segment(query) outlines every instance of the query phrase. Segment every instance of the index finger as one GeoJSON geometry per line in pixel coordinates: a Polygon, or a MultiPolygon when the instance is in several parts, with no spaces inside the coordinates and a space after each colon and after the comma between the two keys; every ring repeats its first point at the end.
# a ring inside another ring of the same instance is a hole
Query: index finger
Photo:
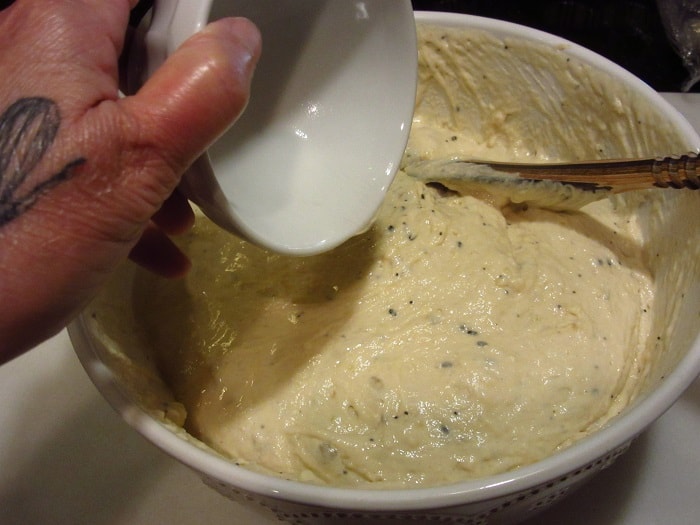
{"type": "Polygon", "coordinates": [[[133,114],[140,123],[140,139],[145,146],[152,147],[171,166],[177,171],[184,169],[230,126],[242,112],[247,104],[253,72],[261,51],[261,43],[259,31],[250,21],[240,18],[227,18],[211,23],[176,50],[135,95],[122,100],[125,110],[133,114]]]}

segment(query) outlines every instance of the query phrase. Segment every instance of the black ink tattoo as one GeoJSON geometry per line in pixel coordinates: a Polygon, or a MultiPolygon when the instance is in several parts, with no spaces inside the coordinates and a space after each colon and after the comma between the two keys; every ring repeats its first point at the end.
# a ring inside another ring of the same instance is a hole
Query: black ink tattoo
{"type": "Polygon", "coordinates": [[[69,162],[58,172],[47,177],[32,173],[53,142],[58,131],[61,119],[57,105],[47,98],[35,97],[21,99],[11,105],[0,117],[0,227],[8,223],[30,208],[34,204],[41,194],[71,177],[76,167],[85,163],[85,158],[78,158],[69,162]]]}

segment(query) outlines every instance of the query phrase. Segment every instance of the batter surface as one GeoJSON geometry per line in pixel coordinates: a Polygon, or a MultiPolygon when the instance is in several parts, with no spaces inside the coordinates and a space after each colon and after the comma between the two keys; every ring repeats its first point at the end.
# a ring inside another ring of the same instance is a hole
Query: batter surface
{"type": "Polygon", "coordinates": [[[342,485],[377,481],[395,485],[438,484],[511,469],[537,460],[591,430],[624,407],[634,391],[644,337],[644,309],[650,309],[651,285],[630,247],[626,224],[605,226],[587,216],[531,211],[509,216],[473,197],[441,196],[439,192],[400,175],[373,230],[328,254],[308,259],[289,259],[237,242],[202,218],[183,244],[197,263],[189,278],[178,286],[144,274],[136,281],[138,316],[143,319],[161,372],[187,410],[187,430],[229,457],[291,478],[342,485]]]}
{"type": "MultiPolygon", "coordinates": [[[[344,486],[404,487],[442,484],[506,471],[542,459],[601,426],[629,403],[647,366],[645,350],[653,301],[653,283],[643,263],[635,216],[620,200],[605,200],[570,213],[501,205],[486,195],[459,195],[428,186],[399,172],[373,228],[331,252],[305,259],[275,255],[229,236],[200,216],[193,231],[181,239],[181,246],[193,258],[194,268],[186,279],[172,283],[137,270],[130,299],[146,357],[154,362],[178,403],[163,404],[165,415],[232,461],[288,478],[344,486]]],[[[654,111],[635,104],[633,96],[552,49],[499,40],[482,33],[420,27],[421,75],[415,122],[404,162],[455,155],[502,160],[562,160],[654,154],[668,149],[675,138],[668,130],[649,131],[643,123],[654,111]],[[540,100],[531,64],[547,60],[549,102],[540,100]]],[[[99,319],[124,315],[104,307],[99,319]]]]}

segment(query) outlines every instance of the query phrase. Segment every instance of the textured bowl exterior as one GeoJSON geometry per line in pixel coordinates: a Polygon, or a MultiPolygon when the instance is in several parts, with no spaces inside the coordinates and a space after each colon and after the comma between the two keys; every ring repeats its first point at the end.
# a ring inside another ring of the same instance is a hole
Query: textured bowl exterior
{"type": "Polygon", "coordinates": [[[404,511],[374,511],[344,510],[281,500],[277,498],[262,497],[239,490],[229,484],[206,476],[201,476],[204,483],[231,500],[244,504],[258,504],[273,512],[280,520],[295,525],[338,525],[356,522],[366,525],[393,523],[436,523],[470,525],[515,524],[544,510],[574,491],[597,473],[611,465],[622,454],[629,448],[631,441],[573,471],[554,479],[529,488],[491,499],[447,507],[404,511]]]}

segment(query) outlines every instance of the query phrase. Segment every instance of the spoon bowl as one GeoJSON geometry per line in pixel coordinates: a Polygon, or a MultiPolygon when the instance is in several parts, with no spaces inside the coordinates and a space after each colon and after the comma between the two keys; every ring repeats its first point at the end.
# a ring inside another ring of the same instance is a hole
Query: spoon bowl
{"type": "Polygon", "coordinates": [[[152,19],[133,62],[143,80],[188,37],[209,22],[227,16],[246,16],[260,28],[264,48],[253,82],[250,102],[243,116],[186,172],[180,189],[218,225],[270,250],[296,255],[308,255],[331,249],[369,226],[395,174],[408,139],[413,110],[417,78],[415,21],[410,1],[283,0],[274,2],[257,0],[203,0],[199,1],[155,0],[152,19]]]}

